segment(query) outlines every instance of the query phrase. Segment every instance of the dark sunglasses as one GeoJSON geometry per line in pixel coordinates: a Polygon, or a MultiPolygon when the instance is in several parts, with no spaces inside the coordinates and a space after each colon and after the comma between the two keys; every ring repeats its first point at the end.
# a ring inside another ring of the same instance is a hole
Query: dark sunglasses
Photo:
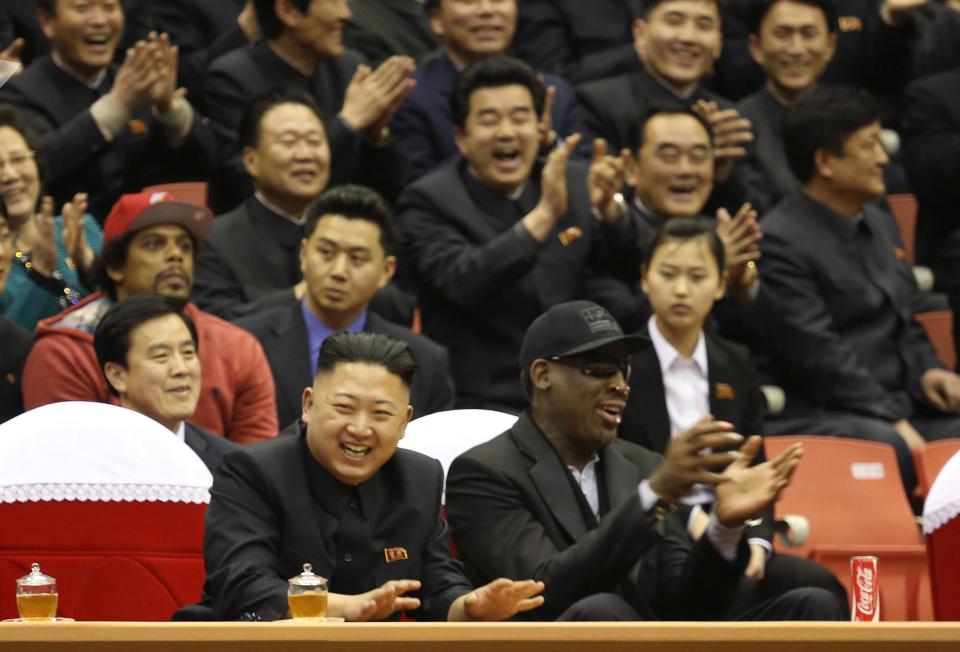
{"type": "Polygon", "coordinates": [[[592,378],[603,379],[610,379],[618,373],[622,374],[625,381],[629,382],[632,369],[629,356],[601,356],[592,355],[552,356],[545,359],[552,362],[578,368],[581,374],[592,378]]]}

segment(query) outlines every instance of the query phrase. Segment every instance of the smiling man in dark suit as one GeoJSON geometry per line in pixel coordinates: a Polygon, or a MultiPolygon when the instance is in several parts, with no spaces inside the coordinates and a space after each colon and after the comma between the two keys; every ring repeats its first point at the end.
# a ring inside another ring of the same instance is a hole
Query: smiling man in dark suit
{"type": "Polygon", "coordinates": [[[195,410],[200,395],[201,365],[197,352],[198,339],[194,323],[182,310],[183,302],[166,296],[151,294],[141,294],[119,301],[108,310],[97,326],[94,342],[98,363],[108,382],[111,393],[119,397],[119,405],[148,416],[167,428],[196,453],[212,473],[224,454],[239,447],[238,445],[188,422],[195,410]]]}
{"type": "Polygon", "coordinates": [[[537,160],[540,147],[539,118],[543,110],[545,89],[530,66],[510,57],[490,57],[471,66],[460,77],[454,91],[453,112],[457,144],[464,158],[456,164],[442,167],[406,189],[397,209],[402,233],[401,261],[410,267],[401,271],[419,294],[425,333],[449,349],[459,405],[520,411],[525,403],[516,359],[523,333],[536,316],[550,305],[599,293],[601,285],[612,303],[630,300],[631,292],[626,283],[612,275],[620,262],[636,254],[636,231],[618,191],[622,185],[623,161],[596,150],[590,167],[568,159],[580,140],[576,135],[551,152],[544,164],[537,160]]]}
{"type": "Polygon", "coordinates": [[[289,301],[272,309],[236,322],[257,336],[264,348],[275,378],[279,422],[283,428],[294,422],[301,414],[301,395],[315,373],[321,344],[331,333],[364,331],[387,334],[406,342],[417,357],[419,367],[412,380],[410,401],[416,417],[452,408],[454,395],[446,350],[427,338],[386,320],[368,309],[375,293],[389,282],[396,268],[396,259],[393,254],[397,238],[389,209],[375,192],[364,187],[347,185],[332,188],[312,203],[305,215],[304,235],[300,245],[300,263],[306,291],[302,299],[289,301]]]}
{"type": "Polygon", "coordinates": [[[510,430],[458,457],[451,466],[447,486],[447,510],[457,548],[472,581],[516,573],[545,582],[545,605],[525,615],[535,620],[776,619],[846,619],[846,611],[833,593],[817,588],[794,589],[766,599],[745,595],[739,587],[747,556],[743,520],[769,506],[787,483],[803,451],[799,445],[765,464],[747,466],[760,447],[759,437],[750,437],[738,452],[728,450],[744,440],[729,423],[705,419],[672,441],[662,457],[616,436],[629,393],[630,354],[646,346],[645,338],[624,335],[614,318],[600,306],[584,300],[555,305],[533,322],[524,338],[520,359],[530,406],[510,430]],[[717,498],[709,519],[697,508],[672,507],[694,484],[714,484],[717,498]],[[721,475],[707,469],[727,466],[721,475]]]}

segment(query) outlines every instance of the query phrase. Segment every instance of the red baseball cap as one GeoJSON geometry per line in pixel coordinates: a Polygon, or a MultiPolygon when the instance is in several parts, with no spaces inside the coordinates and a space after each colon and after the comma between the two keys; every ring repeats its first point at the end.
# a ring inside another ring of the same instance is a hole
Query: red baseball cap
{"type": "Polygon", "coordinates": [[[182,226],[189,231],[197,242],[203,241],[213,225],[213,216],[209,209],[198,205],[176,200],[169,192],[143,192],[121,195],[111,210],[104,223],[103,232],[103,241],[104,245],[133,231],[157,224],[176,224],[182,226]]]}

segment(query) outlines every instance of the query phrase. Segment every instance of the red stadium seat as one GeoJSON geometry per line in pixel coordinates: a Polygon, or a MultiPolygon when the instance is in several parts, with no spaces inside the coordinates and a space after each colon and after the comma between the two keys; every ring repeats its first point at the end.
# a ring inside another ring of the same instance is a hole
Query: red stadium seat
{"type": "Polygon", "coordinates": [[[913,452],[914,461],[917,471],[920,495],[925,496],[943,467],[952,456],[960,450],[960,439],[949,439],[929,443],[913,452]]]}
{"type": "Polygon", "coordinates": [[[895,194],[887,196],[887,201],[895,219],[906,254],[907,261],[912,265],[915,259],[915,237],[918,207],[917,200],[913,194],[895,194]]]}
{"type": "Polygon", "coordinates": [[[804,444],[804,455],[791,484],[783,493],[774,510],[779,519],[788,514],[802,514],[810,520],[810,533],[807,542],[799,548],[784,548],[778,540],[777,549],[811,558],[829,567],[845,587],[850,588],[849,560],[852,556],[871,555],[879,557],[881,615],[884,620],[928,620],[933,617],[925,550],[902,484],[893,448],[887,445],[851,439],[821,436],[778,436],[765,438],[766,456],[771,459],[798,440],[804,444]]]}

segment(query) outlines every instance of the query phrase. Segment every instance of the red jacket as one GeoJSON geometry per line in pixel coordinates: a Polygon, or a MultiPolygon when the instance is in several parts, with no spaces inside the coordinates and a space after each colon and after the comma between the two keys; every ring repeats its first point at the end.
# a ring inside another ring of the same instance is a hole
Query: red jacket
{"type": "MultiPolygon", "coordinates": [[[[202,366],[202,385],[199,401],[191,422],[238,443],[250,443],[275,437],[278,431],[274,384],[270,368],[260,344],[250,333],[201,310],[191,303],[184,310],[195,323],[199,340],[198,353],[202,366]]],[[[35,332],[35,343],[27,359],[22,380],[24,403],[26,410],[58,401],[79,400],[117,404],[118,400],[109,390],[105,377],[98,365],[93,345],[93,334],[100,319],[113,302],[103,293],[99,291],[64,312],[39,322],[35,332]]]]}

